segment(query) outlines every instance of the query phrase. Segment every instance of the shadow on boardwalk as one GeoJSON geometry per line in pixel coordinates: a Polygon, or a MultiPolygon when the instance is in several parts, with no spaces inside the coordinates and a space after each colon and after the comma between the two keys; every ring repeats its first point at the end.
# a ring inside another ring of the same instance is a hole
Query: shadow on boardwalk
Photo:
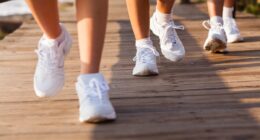
{"type": "MultiPolygon", "coordinates": [[[[259,50],[247,51],[236,51],[225,54],[213,55],[205,53],[201,47],[207,32],[203,30],[201,24],[202,20],[206,19],[207,15],[195,6],[185,5],[178,5],[175,9],[175,16],[178,23],[186,25],[186,30],[178,32],[187,50],[187,56],[185,60],[179,63],[173,63],[166,60],[161,56],[159,64],[160,75],[155,77],[144,77],[140,78],[131,76],[131,72],[134,65],[130,59],[135,55],[134,38],[131,29],[130,24],[128,20],[116,20],[120,27],[120,51],[118,57],[120,59],[117,64],[113,66],[112,71],[111,92],[112,96],[112,100],[118,113],[118,119],[115,123],[99,125],[93,130],[93,140],[99,140],[106,139],[117,140],[175,140],[180,139],[195,140],[201,140],[205,139],[212,140],[222,140],[226,139],[233,140],[239,140],[260,139],[259,113],[260,101],[260,93],[258,81],[248,81],[247,75],[246,71],[240,73],[236,71],[236,68],[244,67],[253,68],[258,67],[260,62],[260,54],[259,50]],[[228,56],[241,56],[242,59],[231,59],[230,61],[228,56]],[[256,56],[253,58],[243,58],[242,56],[252,56],[256,56]],[[244,64],[253,61],[257,62],[252,64],[244,64]],[[255,83],[250,86],[251,82],[255,83]]],[[[254,42],[259,41],[259,37],[246,37],[246,41],[250,41],[254,42]]],[[[152,36],[154,43],[159,51],[159,43],[156,37],[152,36]]]]}

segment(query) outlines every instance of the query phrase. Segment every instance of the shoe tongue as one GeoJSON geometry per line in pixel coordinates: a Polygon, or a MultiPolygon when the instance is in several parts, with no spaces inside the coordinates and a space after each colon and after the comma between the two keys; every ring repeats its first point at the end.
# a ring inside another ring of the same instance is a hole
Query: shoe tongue
{"type": "Polygon", "coordinates": [[[91,81],[89,80],[96,79],[98,81],[102,82],[105,81],[103,75],[100,73],[95,73],[91,74],[82,74],[78,76],[78,81],[81,82],[83,83],[81,84],[87,84],[91,81]]]}
{"type": "Polygon", "coordinates": [[[223,24],[219,22],[212,22],[211,21],[210,26],[214,28],[223,26],[223,24]]]}
{"type": "Polygon", "coordinates": [[[165,22],[158,24],[161,26],[165,28],[166,27],[172,25],[174,25],[174,21],[169,21],[171,22],[165,22]]]}

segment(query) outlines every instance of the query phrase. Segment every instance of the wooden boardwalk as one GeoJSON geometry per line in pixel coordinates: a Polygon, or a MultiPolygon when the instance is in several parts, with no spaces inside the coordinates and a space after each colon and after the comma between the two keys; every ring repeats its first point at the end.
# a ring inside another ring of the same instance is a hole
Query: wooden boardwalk
{"type": "MultiPolygon", "coordinates": [[[[238,13],[238,24],[246,42],[228,45],[230,53],[226,54],[211,54],[203,51],[202,46],[207,33],[200,23],[207,18],[205,4],[189,5],[176,5],[174,10],[176,23],[185,25],[186,29],[178,32],[187,50],[187,55],[184,61],[177,63],[170,62],[161,56],[159,63],[160,76],[140,78],[131,76],[131,72],[134,65],[132,59],[135,54],[134,40],[125,5],[124,0],[110,0],[110,12],[105,47],[101,68],[111,86],[111,98],[118,114],[117,122],[97,125],[91,124],[79,124],[78,119],[78,102],[74,86],[75,81],[79,71],[79,58],[76,34],[76,28],[73,8],[66,8],[61,14],[63,22],[73,36],[74,40],[73,48],[66,60],[66,83],[63,91],[58,96],[48,99],[39,99],[34,94],[32,81],[37,58],[34,52],[39,38],[41,34],[34,21],[26,21],[21,28],[0,42],[0,140],[180,140],[260,140],[260,20],[246,14],[238,13]]],[[[155,45],[159,50],[158,39],[152,35],[155,45]]]]}

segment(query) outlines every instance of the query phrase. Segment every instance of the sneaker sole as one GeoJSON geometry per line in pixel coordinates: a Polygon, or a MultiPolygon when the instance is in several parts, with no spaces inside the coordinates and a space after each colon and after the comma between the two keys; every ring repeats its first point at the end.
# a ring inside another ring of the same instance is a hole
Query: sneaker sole
{"type": "Polygon", "coordinates": [[[55,96],[60,93],[63,88],[63,86],[56,88],[58,89],[54,92],[46,94],[46,93],[40,90],[38,90],[37,86],[34,85],[34,90],[37,97],[44,98],[51,97],[55,96]]]}
{"type": "Polygon", "coordinates": [[[150,76],[155,76],[159,74],[157,72],[145,71],[145,72],[133,74],[133,76],[141,77],[150,76]]]}
{"type": "Polygon", "coordinates": [[[152,17],[151,19],[150,17],[150,29],[154,35],[157,35],[155,36],[159,37],[159,33],[156,32],[154,23],[152,22],[154,22],[152,17]]]}
{"type": "Polygon", "coordinates": [[[111,119],[100,117],[94,117],[90,118],[88,120],[82,121],[80,122],[85,123],[99,123],[110,122],[115,121],[115,119],[111,119]]]}
{"type": "Polygon", "coordinates": [[[242,38],[234,38],[236,39],[232,39],[228,40],[228,43],[234,43],[243,42],[245,40],[242,38]]]}
{"type": "Polygon", "coordinates": [[[164,51],[162,48],[161,51],[165,58],[173,62],[178,62],[182,60],[183,60],[183,59],[185,55],[186,54],[176,57],[176,54],[174,58],[173,56],[170,52],[164,51]]]}
{"type": "Polygon", "coordinates": [[[82,123],[101,123],[115,121],[116,119],[115,114],[110,114],[112,115],[108,115],[109,117],[98,116],[94,116],[86,119],[83,119],[79,118],[79,121],[82,123]]]}
{"type": "Polygon", "coordinates": [[[146,69],[147,70],[143,70],[138,72],[133,72],[133,74],[131,75],[136,76],[142,77],[143,75],[143,77],[146,76],[155,76],[159,74],[158,72],[154,71],[153,71],[146,69]]]}
{"type": "Polygon", "coordinates": [[[218,39],[214,39],[214,40],[209,41],[205,47],[205,50],[210,51],[213,53],[216,53],[227,48],[226,44],[222,42],[222,41],[218,39]]]}

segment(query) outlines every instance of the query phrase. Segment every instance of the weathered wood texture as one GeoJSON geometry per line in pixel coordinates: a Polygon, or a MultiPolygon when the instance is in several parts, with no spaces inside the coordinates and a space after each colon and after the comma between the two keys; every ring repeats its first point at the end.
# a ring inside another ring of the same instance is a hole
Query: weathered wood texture
{"type": "MultiPolygon", "coordinates": [[[[204,4],[194,5],[176,5],[174,11],[174,18],[178,24],[182,24],[187,28],[183,31],[177,31],[186,48],[187,52],[186,59],[178,63],[169,62],[161,56],[159,63],[160,76],[139,78],[130,75],[134,64],[132,60],[135,54],[134,40],[127,13],[125,4],[123,0],[111,0],[107,32],[101,68],[111,86],[111,98],[118,114],[118,120],[113,123],[97,125],[89,124],[79,124],[78,119],[78,106],[77,97],[75,93],[74,84],[79,71],[79,58],[76,33],[76,28],[73,9],[69,8],[61,13],[62,20],[74,39],[73,49],[66,60],[66,83],[62,93],[51,99],[39,99],[34,94],[32,82],[35,65],[37,60],[34,51],[41,33],[34,21],[26,21],[21,28],[0,42],[0,140],[109,140],[184,140],[260,140],[260,135],[260,20],[246,14],[238,13],[238,24],[245,39],[244,43],[228,44],[230,54],[212,54],[203,51],[202,46],[208,32],[201,25],[202,20],[207,19],[206,8],[204,4]]],[[[159,49],[157,37],[152,36],[155,46],[159,49]]]]}

